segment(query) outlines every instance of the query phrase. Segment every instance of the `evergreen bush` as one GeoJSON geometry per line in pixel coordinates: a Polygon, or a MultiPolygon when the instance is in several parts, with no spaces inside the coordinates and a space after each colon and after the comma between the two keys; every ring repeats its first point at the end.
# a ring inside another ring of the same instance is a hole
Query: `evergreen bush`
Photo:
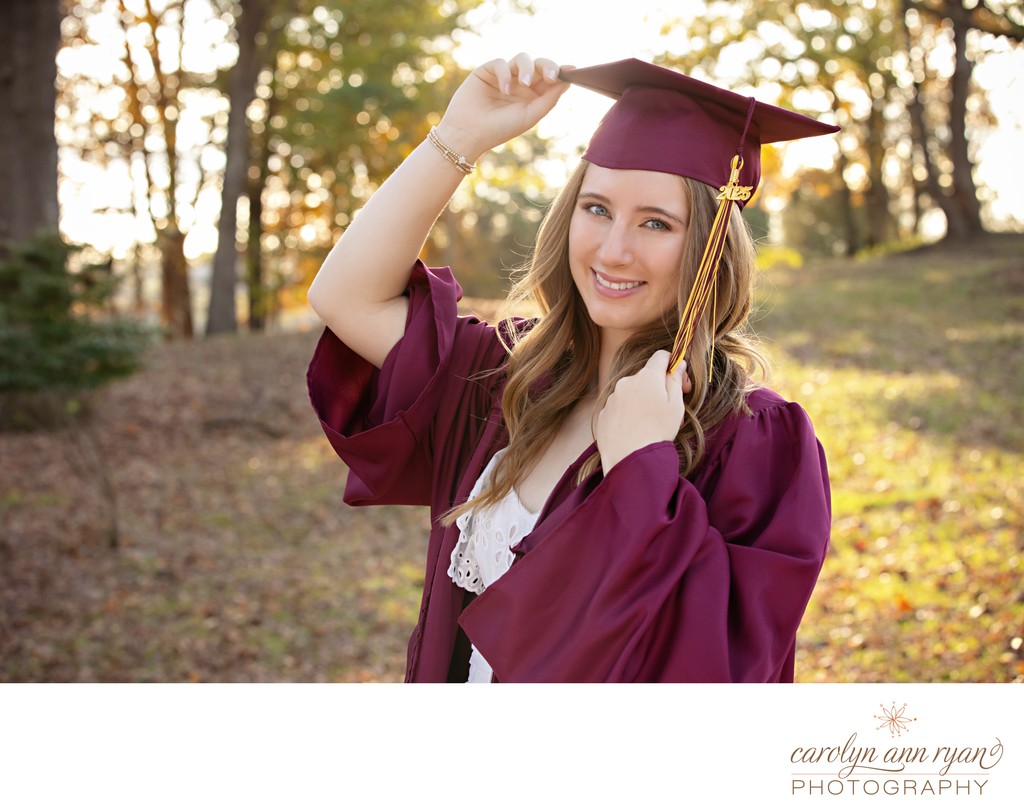
{"type": "Polygon", "coordinates": [[[86,264],[71,272],[68,259],[81,249],[65,243],[56,233],[40,233],[26,242],[0,244],[0,429],[35,429],[65,425],[84,412],[88,392],[113,379],[133,373],[140,365],[142,351],[152,338],[152,330],[137,322],[107,314],[118,281],[110,264],[86,264]]]}

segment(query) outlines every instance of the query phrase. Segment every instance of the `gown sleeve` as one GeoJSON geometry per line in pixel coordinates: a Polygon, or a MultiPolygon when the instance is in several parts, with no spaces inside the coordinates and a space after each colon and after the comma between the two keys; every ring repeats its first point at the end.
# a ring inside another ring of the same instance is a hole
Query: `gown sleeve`
{"type": "Polygon", "coordinates": [[[791,680],[796,631],[826,554],[830,528],[830,493],[824,455],[802,408],[778,399],[778,403],[740,419],[735,432],[711,460],[700,491],[678,472],[678,458],[673,444],[664,441],[638,450],[618,463],[563,519],[544,522],[515,549],[521,556],[509,571],[464,611],[461,624],[501,681],[584,682],[588,681],[765,682],[791,680]]]}
{"type": "Polygon", "coordinates": [[[323,331],[306,374],[310,400],[328,440],[349,469],[344,498],[350,505],[385,504],[430,505],[438,474],[436,459],[453,451],[453,430],[463,419],[486,418],[492,392],[474,375],[499,364],[504,352],[493,327],[474,318],[457,317],[457,304],[462,292],[448,268],[428,268],[419,261],[413,268],[408,287],[409,307],[404,335],[389,353],[380,371],[341,342],[328,328],[323,331]]]}

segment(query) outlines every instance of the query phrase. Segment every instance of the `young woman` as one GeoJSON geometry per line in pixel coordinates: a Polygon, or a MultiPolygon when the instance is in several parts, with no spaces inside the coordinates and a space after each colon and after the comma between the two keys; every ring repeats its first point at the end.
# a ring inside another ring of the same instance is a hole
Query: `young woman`
{"type": "Polygon", "coordinates": [[[408,681],[792,681],[795,634],[827,550],[830,519],[826,462],[804,410],[754,383],[761,356],[745,332],[755,251],[738,209],[757,182],[759,143],[833,131],[830,127],[635,60],[576,71],[522,54],[479,67],[457,90],[440,124],[375,194],[332,250],[309,291],[309,301],[327,325],[307,374],[310,396],[329,440],[350,469],[344,497],[349,504],[429,504],[432,522],[420,619],[409,643],[408,681]],[[433,223],[476,158],[536,125],[569,86],[561,77],[619,97],[541,228],[532,264],[514,294],[534,299],[543,314],[535,321],[505,321],[496,326],[455,315],[460,289],[448,269],[428,269],[416,259],[433,223]],[[670,359],[683,314],[690,320],[684,363],[670,359]],[[692,306],[711,272],[707,305],[692,306]]]}

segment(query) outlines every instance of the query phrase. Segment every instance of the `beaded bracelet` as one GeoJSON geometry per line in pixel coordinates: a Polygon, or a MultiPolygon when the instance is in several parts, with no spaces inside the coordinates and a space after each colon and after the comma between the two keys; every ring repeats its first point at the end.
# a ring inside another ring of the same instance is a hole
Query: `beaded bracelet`
{"type": "Polygon", "coordinates": [[[444,157],[449,162],[466,175],[471,174],[475,168],[475,164],[469,162],[466,157],[457,153],[443,142],[436,133],[436,127],[432,127],[428,134],[428,139],[438,150],[444,157]]]}

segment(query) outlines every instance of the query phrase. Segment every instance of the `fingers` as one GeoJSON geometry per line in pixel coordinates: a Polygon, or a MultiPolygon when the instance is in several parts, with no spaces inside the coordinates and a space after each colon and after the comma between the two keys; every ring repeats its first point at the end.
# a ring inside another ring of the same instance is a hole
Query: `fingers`
{"type": "MultiPolygon", "coordinates": [[[[692,388],[692,383],[687,371],[687,364],[685,360],[680,359],[676,366],[675,370],[670,373],[668,371],[668,363],[666,363],[666,372],[668,376],[675,380],[673,386],[678,387],[685,393],[691,392],[692,388]]],[[[668,354],[668,352],[655,352],[658,353],[664,353],[668,354]]],[[[670,353],[667,359],[671,359],[670,353]]]]}
{"type": "Polygon", "coordinates": [[[648,363],[650,369],[660,374],[660,378],[664,381],[666,393],[669,400],[674,403],[681,400],[684,392],[685,362],[681,362],[674,371],[669,372],[670,352],[663,350],[659,350],[654,353],[648,363]]]}
{"type": "Polygon", "coordinates": [[[534,62],[540,76],[541,74],[547,81],[555,81],[558,77],[560,68],[557,63],[549,59],[543,58],[539,58],[534,62]]]}
{"type": "Polygon", "coordinates": [[[527,87],[532,87],[535,70],[534,59],[527,54],[522,52],[513,57],[511,63],[511,67],[513,75],[518,77],[519,83],[527,87]]]}
{"type": "Polygon", "coordinates": [[[657,350],[651,356],[644,367],[652,371],[656,371],[663,375],[667,374],[668,370],[668,365],[670,357],[670,352],[663,350],[657,350]]]}
{"type": "Polygon", "coordinates": [[[511,66],[507,61],[500,59],[495,59],[483,66],[490,70],[494,75],[498,89],[503,93],[507,95],[511,93],[511,87],[512,73],[511,66]]]}
{"type": "Polygon", "coordinates": [[[668,374],[666,378],[667,384],[667,394],[668,398],[671,403],[680,407],[684,406],[684,394],[689,393],[693,388],[686,370],[686,364],[683,360],[672,373],[668,374]]]}
{"type": "Polygon", "coordinates": [[[668,372],[669,361],[671,357],[670,352],[663,350],[658,350],[652,354],[645,366],[644,370],[659,374],[665,381],[666,391],[671,399],[691,392],[693,386],[687,371],[687,363],[683,359],[672,373],[668,372]]]}
{"type": "Polygon", "coordinates": [[[660,381],[664,386],[665,391],[670,400],[675,400],[677,396],[681,399],[682,395],[692,390],[692,385],[687,372],[685,361],[680,362],[674,372],[669,373],[668,369],[671,353],[665,350],[658,350],[651,355],[640,373],[650,376],[652,383],[656,384],[655,380],[660,381]]]}
{"type": "Polygon", "coordinates": [[[497,86],[504,95],[512,95],[515,84],[525,87],[534,87],[540,83],[552,83],[558,80],[559,67],[555,62],[549,59],[541,58],[535,59],[525,52],[521,52],[509,61],[501,59],[495,59],[483,66],[492,72],[497,86]]]}

